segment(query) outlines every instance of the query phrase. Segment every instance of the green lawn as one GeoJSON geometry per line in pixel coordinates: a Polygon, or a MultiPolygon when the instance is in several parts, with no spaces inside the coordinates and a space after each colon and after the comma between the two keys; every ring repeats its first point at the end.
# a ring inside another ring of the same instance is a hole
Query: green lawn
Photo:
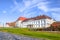
{"type": "Polygon", "coordinates": [[[52,40],[60,40],[60,32],[51,32],[39,31],[30,31],[26,28],[0,28],[0,31],[5,32],[11,33],[19,35],[26,35],[31,37],[42,38],[46,38],[52,40]]]}

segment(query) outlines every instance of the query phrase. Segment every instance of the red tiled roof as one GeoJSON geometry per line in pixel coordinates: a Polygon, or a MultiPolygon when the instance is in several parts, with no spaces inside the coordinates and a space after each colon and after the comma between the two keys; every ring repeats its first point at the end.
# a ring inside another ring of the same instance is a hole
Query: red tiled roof
{"type": "Polygon", "coordinates": [[[37,19],[53,19],[51,18],[50,17],[45,15],[41,15],[41,16],[34,17],[37,19]]]}
{"type": "Polygon", "coordinates": [[[53,19],[48,16],[44,15],[41,15],[36,17],[30,18],[29,18],[23,21],[24,23],[24,21],[33,20],[45,19],[53,19]]]}
{"type": "Polygon", "coordinates": [[[12,22],[10,23],[5,23],[10,26],[15,26],[15,23],[17,22],[12,22]]]}
{"type": "Polygon", "coordinates": [[[23,21],[27,19],[28,18],[23,17],[19,17],[17,21],[19,20],[23,21]]]}

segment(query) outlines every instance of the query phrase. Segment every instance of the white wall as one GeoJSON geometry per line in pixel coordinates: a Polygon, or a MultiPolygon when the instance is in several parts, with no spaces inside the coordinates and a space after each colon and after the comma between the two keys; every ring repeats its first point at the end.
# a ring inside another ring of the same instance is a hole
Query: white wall
{"type": "Polygon", "coordinates": [[[27,26],[28,25],[33,24],[33,28],[44,28],[48,27],[54,22],[56,22],[52,19],[41,19],[39,20],[29,20],[25,22],[19,21],[16,22],[16,26],[23,28],[26,28],[27,26]],[[22,22],[22,23],[21,24],[21,22],[22,22]]]}
{"type": "Polygon", "coordinates": [[[51,20],[49,19],[45,19],[46,21],[46,27],[49,27],[53,22],[57,22],[52,19],[51,20]]]}
{"type": "Polygon", "coordinates": [[[17,27],[21,27],[21,22],[23,22],[19,20],[19,21],[16,22],[16,25],[17,27]]]}

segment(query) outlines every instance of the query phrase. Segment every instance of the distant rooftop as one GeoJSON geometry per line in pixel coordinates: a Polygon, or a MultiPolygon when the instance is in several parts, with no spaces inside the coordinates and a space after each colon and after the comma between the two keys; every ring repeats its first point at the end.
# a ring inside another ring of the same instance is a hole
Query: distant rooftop
{"type": "Polygon", "coordinates": [[[50,17],[45,15],[41,15],[36,17],[31,18],[27,18],[27,19],[23,21],[24,23],[24,21],[33,20],[45,19],[53,19],[50,17]]]}

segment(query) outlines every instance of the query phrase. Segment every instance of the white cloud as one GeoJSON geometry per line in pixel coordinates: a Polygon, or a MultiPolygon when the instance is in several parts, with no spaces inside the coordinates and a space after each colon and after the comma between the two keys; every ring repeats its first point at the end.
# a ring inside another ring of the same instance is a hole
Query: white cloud
{"type": "Polygon", "coordinates": [[[30,6],[32,2],[30,1],[26,1],[25,3],[24,1],[25,7],[29,7],[30,6]]]}
{"type": "Polygon", "coordinates": [[[16,9],[21,12],[22,12],[29,9],[38,5],[38,8],[43,10],[46,11],[47,11],[47,8],[45,4],[48,4],[45,2],[43,2],[47,0],[23,0],[23,4],[22,5],[19,5],[22,3],[19,3],[15,0],[14,1],[15,6],[16,5],[14,9],[13,8],[14,12],[16,9]],[[21,7],[19,6],[23,6],[21,7]]]}
{"type": "Polygon", "coordinates": [[[4,10],[3,12],[2,10],[2,13],[6,13],[8,12],[4,10]]]}
{"type": "Polygon", "coordinates": [[[52,17],[56,19],[58,21],[60,21],[60,8],[52,8],[49,10],[53,13],[51,13],[52,17]]]}
{"type": "Polygon", "coordinates": [[[27,5],[27,2],[25,2],[25,6],[26,4],[24,12],[28,12],[26,11],[29,10],[29,9],[34,7],[37,6],[38,6],[38,8],[46,12],[47,10],[48,12],[48,10],[47,6],[48,2],[43,2],[47,0],[33,0],[29,2],[28,0],[29,3],[27,5]],[[26,7],[27,7],[27,8],[26,9],[26,7]]]}
{"type": "Polygon", "coordinates": [[[13,12],[17,10],[18,11],[22,13],[24,17],[25,16],[28,17],[34,14],[36,12],[32,12],[28,13],[29,11],[27,10],[31,10],[30,9],[37,6],[37,8],[43,11],[41,14],[43,13],[44,14],[49,14],[46,12],[51,12],[51,16],[54,18],[59,19],[60,17],[59,13],[60,15],[60,8],[48,8],[48,4],[51,3],[45,0],[23,0],[23,2],[22,3],[18,3],[16,0],[12,1],[14,2],[15,7],[12,8],[11,12],[13,12]]]}
{"type": "Polygon", "coordinates": [[[60,21],[60,14],[56,13],[52,13],[53,18],[54,18],[58,21],[60,21]]]}
{"type": "Polygon", "coordinates": [[[18,7],[18,3],[17,5],[16,0],[13,0],[13,2],[15,6],[13,8],[12,6],[10,7],[11,9],[10,13],[12,13],[17,10],[18,7]]]}
{"type": "Polygon", "coordinates": [[[11,10],[10,14],[11,13],[12,13],[16,11],[16,10],[20,12],[22,12],[23,9],[19,6],[19,3],[15,0],[13,0],[14,6],[11,10]]]}
{"type": "Polygon", "coordinates": [[[34,13],[36,12],[32,12],[28,13],[29,11],[27,10],[31,10],[30,9],[37,6],[37,8],[43,11],[42,13],[40,11],[40,15],[41,14],[50,14],[46,12],[51,12],[51,16],[55,19],[60,20],[59,17],[60,19],[60,8],[48,8],[48,4],[51,3],[45,0],[23,0],[23,2],[21,3],[19,3],[15,0],[13,1],[15,6],[13,7],[11,11],[12,13],[17,10],[18,11],[22,13],[23,15],[21,16],[30,17],[32,14],[32,16],[36,15],[34,13]]]}
{"type": "Polygon", "coordinates": [[[54,11],[55,12],[60,13],[60,8],[53,8],[51,9],[50,10],[50,11],[54,11]]]}
{"type": "Polygon", "coordinates": [[[50,2],[39,2],[41,3],[37,4],[38,8],[44,11],[45,12],[47,12],[49,8],[48,9],[47,4],[50,2]]]}

